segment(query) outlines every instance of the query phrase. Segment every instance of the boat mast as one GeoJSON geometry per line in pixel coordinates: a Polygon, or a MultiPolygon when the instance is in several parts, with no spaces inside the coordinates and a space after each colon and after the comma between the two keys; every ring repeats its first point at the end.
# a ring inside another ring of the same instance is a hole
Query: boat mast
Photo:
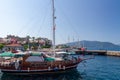
{"type": "Polygon", "coordinates": [[[53,47],[53,51],[55,54],[55,17],[56,19],[55,15],[54,2],[54,0],[52,0],[52,8],[53,14],[52,12],[53,24],[53,45],[52,43],[53,47]]]}

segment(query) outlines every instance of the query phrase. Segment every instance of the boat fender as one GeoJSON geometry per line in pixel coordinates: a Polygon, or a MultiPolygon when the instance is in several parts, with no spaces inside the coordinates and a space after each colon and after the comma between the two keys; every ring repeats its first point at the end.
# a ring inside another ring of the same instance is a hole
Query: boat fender
{"type": "Polygon", "coordinates": [[[49,65],[48,70],[49,72],[51,69],[49,65]]]}
{"type": "Polygon", "coordinates": [[[27,69],[29,73],[30,69],[30,68],[28,67],[27,69]]]}
{"type": "Polygon", "coordinates": [[[83,60],[79,57],[81,56],[78,56],[78,61],[79,61],[83,60]]]}
{"type": "Polygon", "coordinates": [[[15,69],[17,70],[19,67],[19,62],[17,60],[15,63],[15,69]]]}
{"type": "Polygon", "coordinates": [[[63,70],[65,70],[65,68],[67,67],[63,66],[63,70]]]}
{"type": "Polygon", "coordinates": [[[61,69],[61,65],[59,65],[59,69],[61,69]]]}
{"type": "Polygon", "coordinates": [[[58,68],[57,65],[54,69],[54,71],[58,71],[58,68]]]}
{"type": "Polygon", "coordinates": [[[73,59],[73,63],[76,63],[76,61],[77,60],[73,59]]]}
{"type": "Polygon", "coordinates": [[[2,60],[1,65],[2,66],[4,66],[4,62],[2,60]]]}

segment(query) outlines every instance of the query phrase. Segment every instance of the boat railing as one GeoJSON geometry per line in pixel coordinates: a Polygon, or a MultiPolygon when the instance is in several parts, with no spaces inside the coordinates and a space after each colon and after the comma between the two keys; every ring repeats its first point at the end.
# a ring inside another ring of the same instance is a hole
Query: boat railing
{"type": "Polygon", "coordinates": [[[0,66],[9,67],[11,62],[9,61],[2,61],[1,63],[0,61],[0,66]]]}

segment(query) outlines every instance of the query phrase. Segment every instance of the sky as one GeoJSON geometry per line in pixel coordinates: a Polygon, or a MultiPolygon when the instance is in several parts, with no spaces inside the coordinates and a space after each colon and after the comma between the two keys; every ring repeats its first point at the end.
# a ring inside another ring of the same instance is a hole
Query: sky
{"type": "MultiPolygon", "coordinates": [[[[120,4],[120,0],[55,0],[55,6],[56,26],[56,44],[60,44],[70,42],[81,40],[99,41],[106,42],[111,42],[116,44],[120,44],[120,4]]],[[[27,37],[25,36],[29,35],[32,37],[44,37],[50,39],[52,39],[52,4],[51,0],[0,0],[0,37],[5,37],[10,34],[22,37],[27,37]]]]}

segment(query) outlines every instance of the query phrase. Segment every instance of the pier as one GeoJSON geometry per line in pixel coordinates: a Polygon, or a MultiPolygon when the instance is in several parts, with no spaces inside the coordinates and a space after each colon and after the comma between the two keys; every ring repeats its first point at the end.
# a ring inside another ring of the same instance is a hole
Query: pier
{"type": "Polygon", "coordinates": [[[120,51],[113,51],[101,50],[84,50],[86,51],[79,50],[74,51],[77,53],[75,54],[84,54],[93,55],[91,54],[96,55],[100,55],[113,56],[119,56],[120,58],[120,51]]]}
{"type": "Polygon", "coordinates": [[[120,51],[107,51],[106,55],[111,56],[119,56],[120,58],[120,51]]]}

